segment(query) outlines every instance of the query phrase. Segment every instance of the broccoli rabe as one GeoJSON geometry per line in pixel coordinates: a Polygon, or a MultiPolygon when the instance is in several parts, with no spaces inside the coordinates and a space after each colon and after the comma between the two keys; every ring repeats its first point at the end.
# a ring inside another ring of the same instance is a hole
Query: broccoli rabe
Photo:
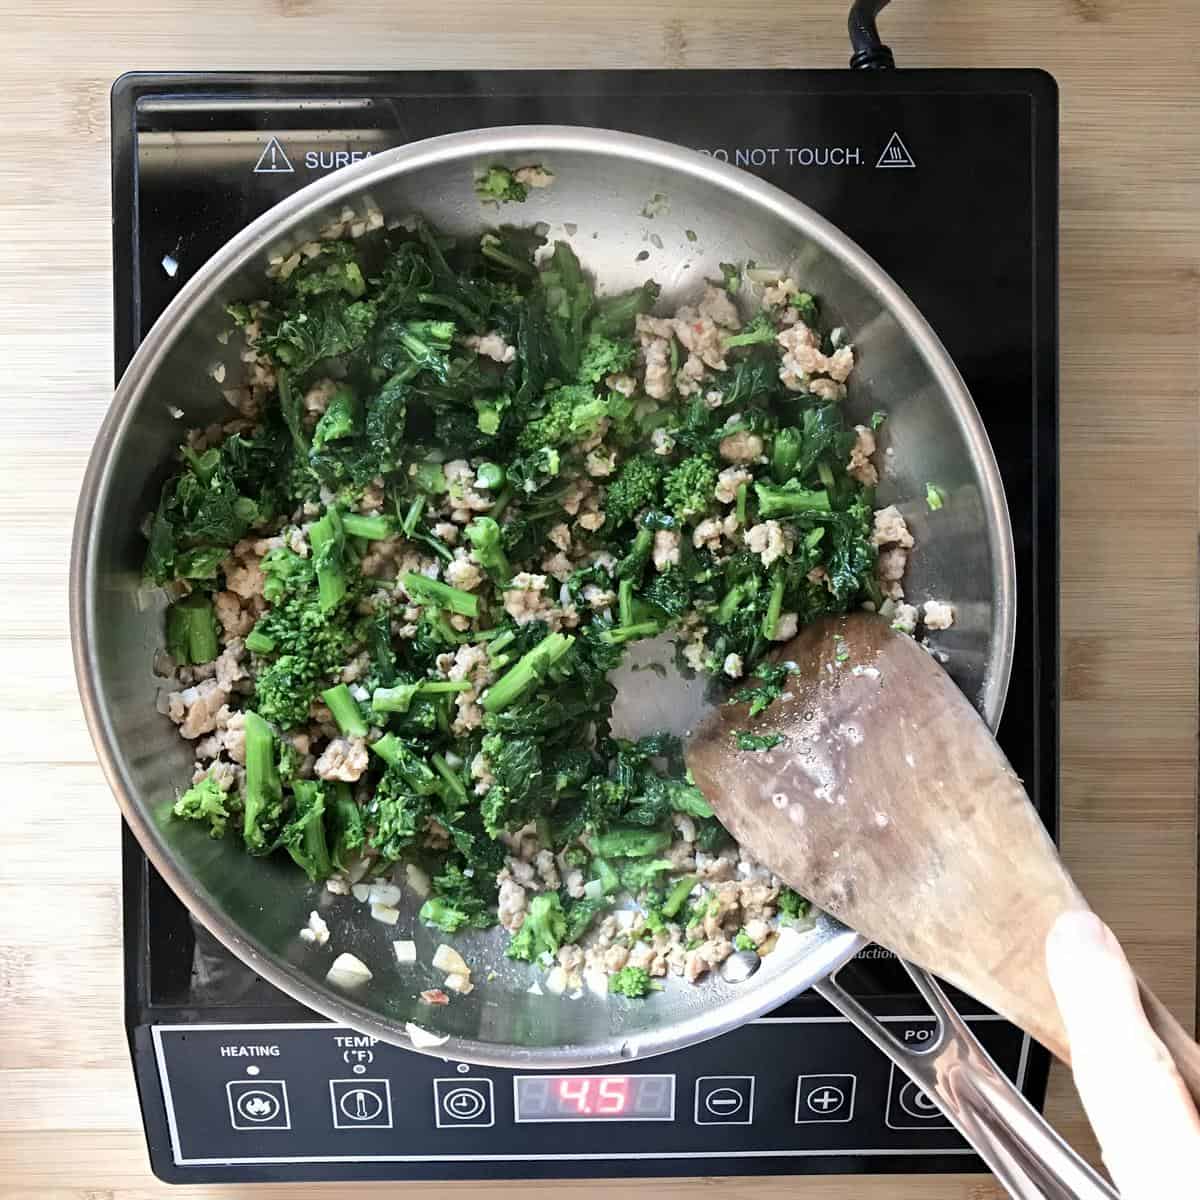
{"type": "Polygon", "coordinates": [[[209,822],[211,837],[219,838],[224,835],[228,821],[231,815],[228,806],[229,798],[212,776],[205,776],[180,796],[172,809],[175,816],[192,820],[209,822]]]}
{"type": "Polygon", "coordinates": [[[492,517],[482,516],[474,519],[465,531],[466,538],[471,545],[473,556],[495,581],[502,585],[507,584],[512,574],[510,564],[504,549],[502,532],[498,523],[492,517]]]}
{"type": "Polygon", "coordinates": [[[553,956],[565,941],[568,928],[567,921],[558,892],[544,892],[533,896],[529,903],[523,923],[510,942],[506,952],[509,957],[526,961],[537,961],[544,956],[553,956]]]}
{"type": "Polygon", "coordinates": [[[702,454],[686,458],[666,476],[663,494],[663,504],[679,519],[684,519],[706,511],[715,504],[714,491],[717,480],[717,467],[711,456],[702,454]]]}
{"type": "MultiPolygon", "coordinates": [[[[615,935],[621,946],[691,923],[695,937],[710,907],[691,856],[726,852],[732,840],[689,775],[678,738],[619,736],[615,673],[639,639],[670,637],[680,666],[716,677],[711,685],[757,715],[784,691],[786,667],[769,665],[778,630],[881,600],[870,490],[847,472],[855,440],[840,402],[783,384],[778,331],[804,320],[828,354],[845,340],[819,327],[816,301],[794,288],[781,304],[716,333],[726,367],[693,377],[692,333],[681,321],[637,328],[660,297],[655,282],[611,296],[565,241],[549,244],[542,226],[449,237],[418,218],[390,228],[372,211],[350,221],[350,238],[319,238],[279,268],[254,300],[230,306],[247,377],[229,381],[242,416],[227,436],[190,437],[147,525],[146,577],[170,596],[165,633],[182,688],[213,677],[227,704],[200,745],[218,754],[210,771],[175,801],[176,814],[215,834],[234,829],[252,855],[287,854],[312,881],[432,877],[419,920],[447,934],[496,925],[501,882],[522,884],[528,908],[508,953],[540,967],[632,896],[645,920],[615,935]],[[735,466],[726,439],[738,434],[761,439],[762,452],[735,466]],[[749,530],[770,520],[772,553],[751,552],[749,530]],[[734,655],[747,676],[736,686],[721,676],[734,655]],[[222,786],[245,760],[239,788],[222,786]]],[[[479,197],[499,206],[546,179],[496,163],[478,174],[479,197]]],[[[748,751],[782,746],[781,735],[738,719],[734,743],[748,751]]],[[[641,998],[654,987],[645,971],[629,968],[615,978],[612,991],[641,998]]],[[[748,304],[740,264],[721,264],[721,286],[748,304]]],[[[785,889],[778,904],[783,921],[801,920],[807,904],[785,889]]]]}
{"type": "Polygon", "coordinates": [[[219,651],[216,620],[211,600],[202,593],[193,593],[176,602],[168,611],[166,640],[168,652],[178,665],[209,663],[217,657],[219,651]]]}
{"type": "Polygon", "coordinates": [[[645,968],[633,966],[626,966],[613,974],[609,979],[609,992],[631,998],[638,999],[646,997],[653,988],[651,977],[645,968]]]}
{"type": "Polygon", "coordinates": [[[664,471],[662,460],[652,455],[640,455],[628,459],[621,465],[607,491],[605,501],[605,511],[608,527],[615,530],[633,520],[644,510],[657,504],[664,471]]]}
{"type": "Polygon", "coordinates": [[[496,203],[513,202],[522,202],[526,200],[529,190],[514,178],[512,170],[500,165],[492,165],[476,180],[475,187],[476,193],[484,200],[496,203]]]}

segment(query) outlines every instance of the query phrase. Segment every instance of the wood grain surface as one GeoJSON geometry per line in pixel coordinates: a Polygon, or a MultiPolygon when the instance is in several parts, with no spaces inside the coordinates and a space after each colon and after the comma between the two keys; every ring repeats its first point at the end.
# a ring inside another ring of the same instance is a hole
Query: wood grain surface
{"type": "MultiPolygon", "coordinates": [[[[4,584],[0,686],[0,1197],[129,1200],[168,1194],[147,1169],[122,1023],[117,817],[82,721],[70,664],[66,587],[71,523],[79,480],[111,387],[107,90],[128,69],[540,66],[844,66],[846,0],[660,0],[653,7],[628,0],[508,0],[504,3],[359,0],[109,0],[0,0],[0,213],[0,355],[7,392],[0,410],[0,555],[4,584]]],[[[1151,987],[1190,1025],[1195,998],[1197,593],[1197,372],[1200,341],[1200,8],[1173,0],[895,0],[882,25],[901,65],[915,66],[1043,66],[1058,78],[1062,95],[1062,767],[1065,858],[1082,888],[1116,930],[1151,987]]],[[[1000,1191],[985,1177],[707,1180],[722,1195],[853,1200],[996,1200],[1000,1191]]],[[[1091,1147],[1068,1075],[1055,1072],[1048,1112],[1073,1143],[1091,1147]]],[[[376,1186],[414,1199],[480,1190],[467,1185],[376,1186]]],[[[619,1195],[619,1185],[561,1183],[554,1193],[589,1200],[619,1195]]],[[[699,1196],[705,1180],[656,1182],[661,1197],[699,1196]]],[[[191,1199],[237,1193],[196,1186],[173,1193],[191,1199]]],[[[303,1188],[312,1199],[345,1196],[345,1186],[303,1188]]],[[[265,1199],[296,1188],[239,1189],[265,1199]]],[[[550,1189],[488,1184],[495,1193],[550,1189]]]]}

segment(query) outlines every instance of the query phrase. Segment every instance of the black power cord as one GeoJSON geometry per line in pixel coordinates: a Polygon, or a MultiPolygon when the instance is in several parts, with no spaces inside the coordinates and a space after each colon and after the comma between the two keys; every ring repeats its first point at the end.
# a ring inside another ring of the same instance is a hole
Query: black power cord
{"type": "Polygon", "coordinates": [[[883,70],[895,68],[895,62],[891,49],[881,41],[876,24],[877,16],[890,0],[854,0],[848,18],[848,30],[853,53],[849,61],[850,68],[856,70],[883,70]]]}

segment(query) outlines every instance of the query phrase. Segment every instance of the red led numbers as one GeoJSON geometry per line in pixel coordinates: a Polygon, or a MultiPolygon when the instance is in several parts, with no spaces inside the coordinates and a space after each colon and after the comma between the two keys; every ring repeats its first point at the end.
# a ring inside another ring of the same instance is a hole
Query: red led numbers
{"type": "Polygon", "coordinates": [[[609,1116],[623,1113],[630,1103],[630,1078],[611,1076],[601,1078],[593,1077],[581,1077],[563,1078],[558,1081],[558,1095],[561,1109],[586,1115],[591,1114],[609,1116]]]}
{"type": "Polygon", "coordinates": [[[628,1106],[630,1094],[630,1080],[626,1077],[613,1077],[602,1078],[599,1085],[599,1098],[596,1105],[597,1113],[609,1115],[623,1113],[628,1106]]]}

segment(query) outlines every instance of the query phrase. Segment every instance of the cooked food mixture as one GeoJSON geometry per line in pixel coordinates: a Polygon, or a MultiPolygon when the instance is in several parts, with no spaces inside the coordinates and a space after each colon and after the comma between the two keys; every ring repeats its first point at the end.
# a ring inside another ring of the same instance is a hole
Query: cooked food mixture
{"type": "MultiPolygon", "coordinates": [[[[656,313],[657,285],[605,296],[567,245],[506,225],[457,245],[420,221],[388,230],[379,213],[349,214],[271,269],[262,300],[230,307],[246,379],[219,379],[236,417],[190,434],[148,526],[147,576],[168,592],[164,710],[195,747],[196,775],[174,810],[256,855],[289,854],[311,881],[369,904],[376,919],[395,926],[406,889],[425,897],[418,919],[446,934],[500,924],[511,936],[506,953],[550,972],[539,985],[560,993],[609,975],[611,991],[641,998],[669,971],[695,982],[736,950],[769,952],[781,923],[803,921],[807,904],[737,848],[687,775],[678,739],[653,732],[634,742],[611,736],[612,673],[634,641],[668,637],[681,670],[711,675],[718,699],[750,699],[757,715],[785,690],[788,665],[768,666],[763,656],[817,616],[872,604],[910,632],[921,617],[901,588],[912,537],[897,508],[874,509],[875,437],[872,427],[847,428],[841,407],[855,354],[843,331],[823,327],[818,301],[791,278],[728,267],[673,314],[656,313]]],[[[451,945],[439,947],[446,988],[424,994],[431,1005],[472,988],[471,968],[451,945]]],[[[350,987],[370,975],[354,956],[339,955],[329,977],[350,987]]],[[[758,727],[738,736],[743,749],[771,749],[781,737],[758,727]]],[[[301,936],[316,948],[330,940],[317,912],[301,936]]],[[[397,963],[413,961],[412,930],[396,929],[397,963]]],[[[948,605],[929,604],[924,620],[940,629],[953,618],[948,605]]]]}

